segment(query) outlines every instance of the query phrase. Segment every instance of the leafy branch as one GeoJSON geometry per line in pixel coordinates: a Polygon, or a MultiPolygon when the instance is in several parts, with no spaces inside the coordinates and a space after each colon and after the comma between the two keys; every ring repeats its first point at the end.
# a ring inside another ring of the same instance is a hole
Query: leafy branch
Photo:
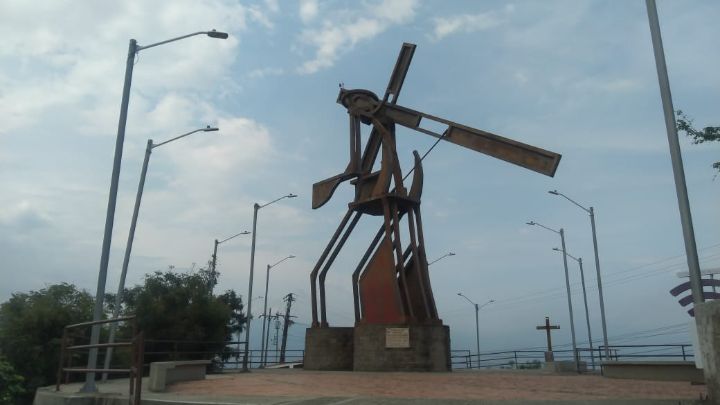
{"type": "MultiPolygon", "coordinates": [[[[705,127],[700,130],[696,129],[693,125],[693,120],[684,114],[682,110],[676,110],[676,127],[678,131],[681,131],[691,138],[694,144],[699,144],[712,141],[720,141],[720,126],[711,126],[705,127]]],[[[713,163],[712,167],[720,172],[720,161],[713,163]]]]}

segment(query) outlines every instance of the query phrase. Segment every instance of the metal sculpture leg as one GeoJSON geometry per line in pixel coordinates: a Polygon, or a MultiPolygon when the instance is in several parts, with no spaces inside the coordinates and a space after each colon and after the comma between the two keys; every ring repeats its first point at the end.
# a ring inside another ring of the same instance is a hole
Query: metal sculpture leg
{"type": "Polygon", "coordinates": [[[328,325],[326,313],[325,286],[325,282],[326,274],[340,251],[357,224],[357,223],[362,215],[362,213],[357,212],[340,239],[319,275],[320,303],[321,320],[319,324],[323,327],[327,327],[328,325]]]}
{"type": "Polygon", "coordinates": [[[312,316],[312,326],[315,327],[320,326],[318,321],[317,300],[317,279],[319,270],[338,238],[340,234],[347,224],[353,212],[354,211],[348,210],[329,242],[316,264],[311,274],[311,294],[312,316]]]}

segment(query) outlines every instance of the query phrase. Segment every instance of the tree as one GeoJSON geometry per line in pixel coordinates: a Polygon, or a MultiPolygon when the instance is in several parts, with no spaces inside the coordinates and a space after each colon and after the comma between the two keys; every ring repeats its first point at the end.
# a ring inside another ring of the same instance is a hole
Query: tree
{"type": "MultiPolygon", "coordinates": [[[[676,123],[677,130],[685,132],[687,136],[691,137],[694,144],[699,144],[711,141],[720,141],[720,126],[711,127],[713,126],[706,127],[701,130],[695,129],[693,126],[693,120],[686,115],[681,110],[677,110],[676,113],[677,118],[676,123]]],[[[713,163],[712,167],[720,172],[720,161],[713,163]]]]}
{"type": "Polygon", "coordinates": [[[231,290],[215,297],[211,291],[215,275],[210,270],[202,269],[191,273],[162,272],[158,271],[147,275],[143,285],[137,285],[125,292],[121,311],[126,314],[135,314],[138,328],[144,332],[146,343],[146,362],[171,359],[176,355],[188,359],[211,359],[217,356],[226,359],[231,355],[225,343],[232,339],[233,334],[238,334],[243,330],[246,319],[244,315],[242,298],[231,290]]]}
{"type": "Polygon", "coordinates": [[[0,350],[17,373],[24,378],[23,387],[25,395],[19,402],[30,402],[36,388],[54,382],[57,370],[60,342],[64,327],[69,324],[87,321],[93,310],[93,298],[87,291],[79,290],[72,284],[63,283],[57,285],[53,285],[41,290],[14,294],[7,302],[0,304],[0,350]]]}
{"type": "Polygon", "coordinates": [[[0,404],[12,404],[20,402],[27,391],[24,389],[24,378],[18,374],[13,367],[1,353],[0,355],[0,404]]]}

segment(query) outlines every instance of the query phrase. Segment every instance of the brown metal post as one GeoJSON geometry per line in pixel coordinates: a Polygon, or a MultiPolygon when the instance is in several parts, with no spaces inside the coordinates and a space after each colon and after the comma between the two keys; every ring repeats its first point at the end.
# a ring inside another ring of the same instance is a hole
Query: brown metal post
{"type": "MultiPolygon", "coordinates": [[[[321,325],[318,321],[317,300],[317,277],[321,267],[334,245],[340,235],[340,234],[347,224],[353,212],[352,210],[348,210],[342,220],[316,264],[315,267],[311,273],[311,295],[312,317],[312,326],[316,327],[321,325]]],[[[247,346],[244,350],[248,350],[247,346]]]]}
{"type": "Polygon", "coordinates": [[[141,405],[142,380],[144,369],[144,332],[141,331],[138,335],[136,341],[137,346],[136,351],[137,361],[136,366],[136,370],[137,374],[135,384],[136,384],[135,391],[134,401],[134,405],[141,405]]]}
{"type": "Polygon", "coordinates": [[[63,373],[63,363],[65,351],[67,336],[67,328],[64,328],[61,340],[61,346],[59,358],[59,365],[57,375],[56,387],[56,391],[59,391],[63,373]]]}
{"type": "Polygon", "coordinates": [[[357,224],[363,213],[356,212],[349,225],[338,242],[325,264],[325,265],[320,273],[318,282],[319,286],[321,320],[321,326],[328,326],[326,311],[325,288],[325,280],[327,272],[345,243],[357,224]]]}

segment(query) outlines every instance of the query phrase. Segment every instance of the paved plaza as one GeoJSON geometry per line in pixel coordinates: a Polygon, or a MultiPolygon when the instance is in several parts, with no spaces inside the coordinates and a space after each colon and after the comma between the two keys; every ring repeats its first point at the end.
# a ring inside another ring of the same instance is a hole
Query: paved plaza
{"type": "MultiPolygon", "coordinates": [[[[166,393],[143,392],[143,404],[354,404],[403,404],[416,403],[437,404],[441,403],[490,404],[556,403],[575,404],[685,404],[698,403],[698,399],[705,394],[705,387],[684,382],[673,382],[611,379],[596,375],[560,375],[531,370],[456,371],[451,373],[369,372],[340,372],[289,370],[255,370],[250,373],[209,375],[206,380],[177,383],[169,386],[166,393]]],[[[120,399],[127,394],[127,380],[117,380],[107,384],[100,384],[100,389],[108,397],[120,399]]],[[[63,387],[65,393],[77,392],[79,385],[71,384],[63,387]]],[[[43,401],[35,404],[40,405],[60,403],[43,401]]]]}

